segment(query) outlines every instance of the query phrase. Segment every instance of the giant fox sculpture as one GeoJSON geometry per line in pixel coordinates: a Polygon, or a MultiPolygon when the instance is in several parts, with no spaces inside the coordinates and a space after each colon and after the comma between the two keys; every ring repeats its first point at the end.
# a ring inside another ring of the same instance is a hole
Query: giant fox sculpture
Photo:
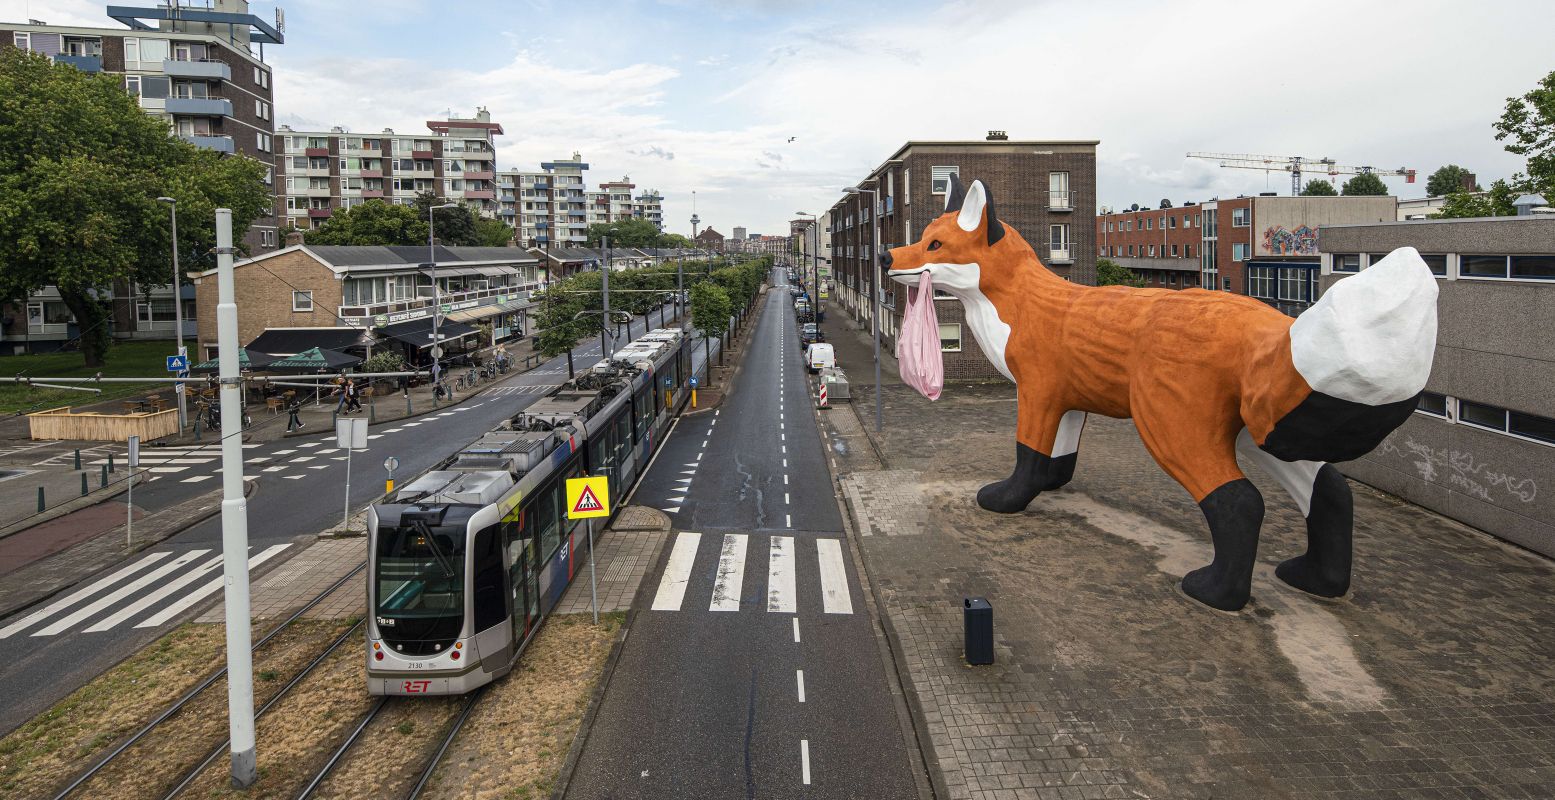
{"type": "MultiPolygon", "coordinates": [[[[1086,414],[1132,419],[1155,461],[1195,498],[1207,520],[1214,548],[1213,562],[1183,577],[1185,594],[1216,609],[1237,611],[1247,603],[1264,509],[1263,498],[1237,465],[1239,452],[1281,483],[1306,517],[1307,550],[1277,566],[1276,576],[1297,589],[1327,598],[1345,595],[1351,580],[1352,499],[1346,480],[1329,462],[1355,459],[1373,448],[1412,413],[1429,374],[1436,337],[1436,281],[1414,248],[1401,248],[1359,274],[1336,284],[1295,321],[1254,298],[1217,291],[1088,287],[1070,283],[1046,270],[1018,232],[998,220],[986,185],[976,180],[968,190],[952,177],[944,213],[924,229],[919,241],[884,254],[889,277],[912,289],[898,348],[904,380],[937,374],[938,347],[914,348],[902,343],[938,332],[912,331],[925,318],[913,304],[934,302],[930,286],[959,298],[972,333],[986,357],[1017,386],[1016,466],[1009,478],[983,487],[976,498],[987,511],[1019,513],[1042,491],[1059,488],[1071,480],[1086,414]]],[[[933,399],[939,387],[916,386],[933,399]]]]}

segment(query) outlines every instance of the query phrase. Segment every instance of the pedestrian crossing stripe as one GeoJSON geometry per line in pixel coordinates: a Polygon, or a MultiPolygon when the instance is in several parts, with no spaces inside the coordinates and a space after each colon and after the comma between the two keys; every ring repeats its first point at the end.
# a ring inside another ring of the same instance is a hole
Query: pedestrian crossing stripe
{"type": "MultiPolygon", "coordinates": [[[[769,537],[766,556],[757,555],[757,563],[766,560],[767,572],[764,597],[747,598],[743,596],[748,551],[758,549],[749,545],[750,534],[727,533],[721,536],[716,547],[717,561],[710,596],[693,601],[694,608],[705,602],[708,611],[736,611],[756,605],[770,613],[798,614],[800,604],[800,565],[807,567],[814,552],[815,573],[806,572],[805,582],[812,573],[818,577],[821,612],[828,615],[849,615],[854,614],[841,540],[833,538],[808,539],[776,535],[769,537]]],[[[650,607],[653,611],[680,612],[696,575],[707,575],[707,568],[697,566],[702,534],[683,530],[677,535],[650,607]]]]}

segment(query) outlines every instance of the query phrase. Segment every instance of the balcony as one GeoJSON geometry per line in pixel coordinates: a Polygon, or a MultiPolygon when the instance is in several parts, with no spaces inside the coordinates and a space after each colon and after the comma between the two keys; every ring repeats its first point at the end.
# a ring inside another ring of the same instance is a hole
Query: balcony
{"type": "Polygon", "coordinates": [[[495,191],[490,189],[482,190],[465,190],[463,195],[466,199],[495,200],[495,191]]]}
{"type": "MultiPolygon", "coordinates": [[[[368,304],[344,305],[338,307],[338,315],[347,325],[360,326],[395,322],[427,316],[431,313],[432,299],[429,295],[368,304]],[[393,314],[389,319],[379,320],[374,318],[393,314]]],[[[528,299],[538,285],[534,283],[521,284],[463,291],[442,293],[440,298],[444,312],[477,308],[528,299]]],[[[432,291],[429,287],[420,287],[428,292],[432,291]]]]}
{"type": "Polygon", "coordinates": [[[429,149],[423,150],[411,150],[411,158],[414,160],[431,160],[435,158],[433,150],[429,149]]]}
{"type": "Polygon", "coordinates": [[[168,59],[163,61],[163,70],[168,76],[178,78],[189,78],[231,81],[232,76],[230,66],[224,62],[213,60],[182,60],[168,59]]]}
{"type": "Polygon", "coordinates": [[[308,157],[327,157],[330,155],[328,147],[309,147],[304,149],[304,155],[308,157]]]}
{"type": "Polygon", "coordinates": [[[363,169],[359,170],[359,177],[380,179],[385,177],[381,168],[369,169],[363,169]]]}
{"type": "Polygon", "coordinates": [[[1073,192],[1069,191],[1049,191],[1049,210],[1056,212],[1064,212],[1073,211],[1073,192]]]}
{"type": "Polygon", "coordinates": [[[466,160],[481,161],[494,161],[495,155],[493,151],[479,150],[465,150],[459,156],[466,160]]]}
{"type": "Polygon", "coordinates": [[[547,183],[533,183],[533,189],[540,190],[549,190],[551,187],[551,185],[547,183]]]}
{"type": "Polygon", "coordinates": [[[1071,244],[1067,242],[1050,244],[1049,265],[1054,265],[1073,264],[1074,262],[1072,255],[1071,244]]]}
{"type": "Polygon", "coordinates": [[[55,54],[53,58],[55,64],[67,64],[75,67],[82,72],[91,73],[97,73],[101,71],[101,56],[95,55],[77,55],[55,54]]]}
{"type": "Polygon", "coordinates": [[[364,199],[375,198],[384,198],[384,189],[361,189],[361,195],[364,199]]]}
{"type": "Polygon", "coordinates": [[[236,151],[232,137],[216,135],[183,135],[182,138],[198,147],[217,151],[222,153],[231,154],[236,151]]]}
{"type": "Polygon", "coordinates": [[[516,217],[517,213],[515,209],[505,208],[499,211],[499,215],[506,217],[516,217]]]}
{"type": "Polygon", "coordinates": [[[316,187],[310,186],[301,193],[310,197],[329,197],[333,194],[330,186],[316,187]]]}
{"type": "Polygon", "coordinates": [[[172,97],[165,100],[165,109],[169,114],[180,115],[211,116],[231,117],[233,112],[231,101],[223,98],[182,98],[172,97]]]}
{"type": "Polygon", "coordinates": [[[315,219],[328,219],[332,214],[332,209],[328,208],[310,208],[308,211],[308,217],[315,219]]]}
{"type": "Polygon", "coordinates": [[[494,180],[494,172],[490,170],[467,171],[463,172],[463,178],[467,180],[480,180],[489,181],[494,180]]]}
{"type": "Polygon", "coordinates": [[[540,221],[535,223],[535,227],[539,229],[544,230],[549,227],[549,223],[544,221],[540,221]]]}

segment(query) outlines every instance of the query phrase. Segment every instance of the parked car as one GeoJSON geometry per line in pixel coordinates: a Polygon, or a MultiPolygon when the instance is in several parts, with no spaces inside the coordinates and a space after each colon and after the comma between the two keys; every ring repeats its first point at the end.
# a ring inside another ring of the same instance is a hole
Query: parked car
{"type": "Polygon", "coordinates": [[[803,323],[800,327],[799,337],[802,345],[807,345],[817,342],[824,342],[824,334],[819,328],[818,323],[803,323]]]}
{"type": "Polygon", "coordinates": [[[806,351],[806,363],[810,373],[817,373],[821,370],[835,367],[835,356],[832,344],[817,342],[809,345],[806,351]]]}

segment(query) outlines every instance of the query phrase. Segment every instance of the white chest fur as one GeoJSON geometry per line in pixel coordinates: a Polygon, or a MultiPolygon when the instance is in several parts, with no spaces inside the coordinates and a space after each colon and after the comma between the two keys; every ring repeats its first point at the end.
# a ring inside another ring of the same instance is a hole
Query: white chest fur
{"type": "Polygon", "coordinates": [[[1015,380],[1007,365],[1006,350],[1011,331],[1010,325],[1000,319],[996,308],[979,289],[980,266],[974,263],[963,265],[942,265],[952,269],[934,270],[936,285],[956,297],[963,304],[967,324],[982,351],[999,372],[1011,380],[1015,380]]]}

